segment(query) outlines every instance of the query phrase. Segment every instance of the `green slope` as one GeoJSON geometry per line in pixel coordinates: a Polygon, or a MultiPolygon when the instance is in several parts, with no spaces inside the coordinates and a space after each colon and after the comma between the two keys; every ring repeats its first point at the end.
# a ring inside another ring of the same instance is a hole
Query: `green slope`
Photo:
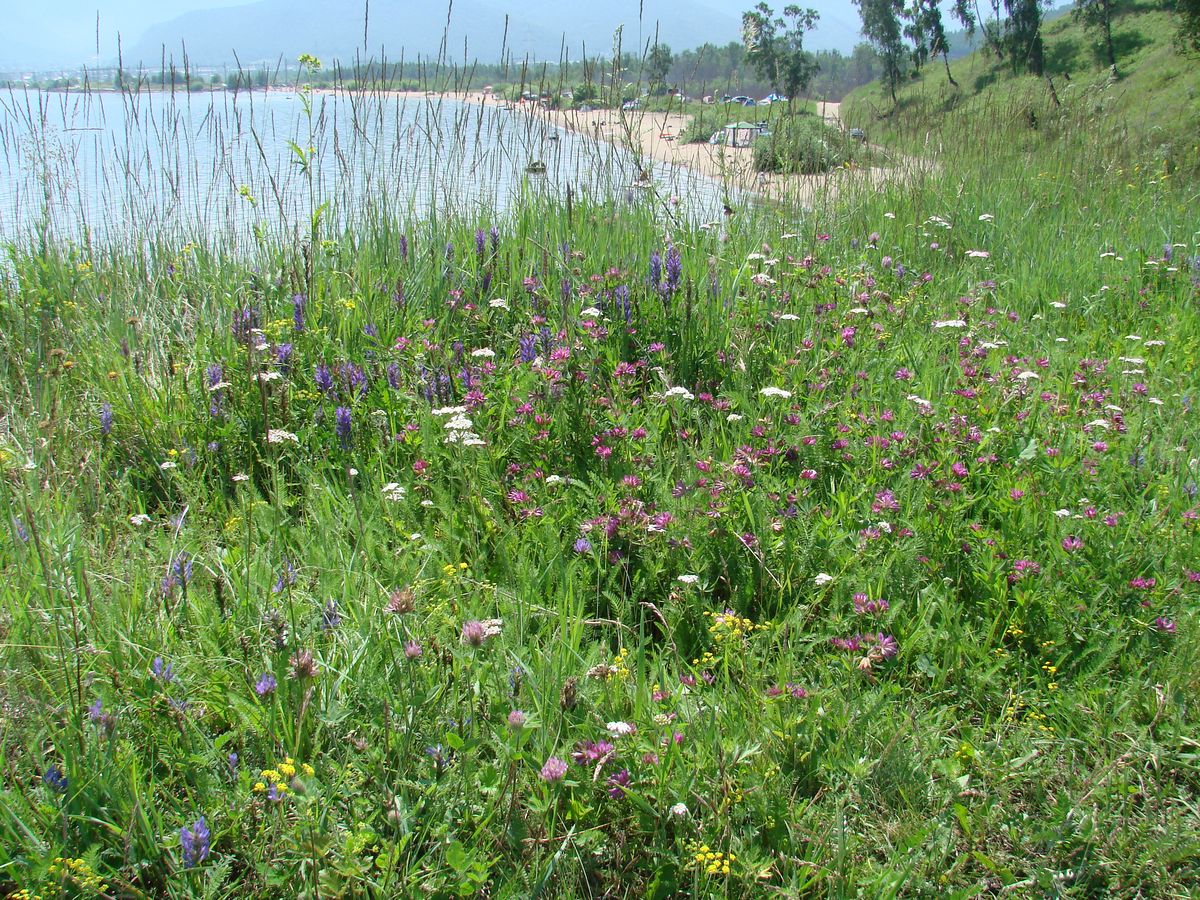
{"type": "Polygon", "coordinates": [[[961,153],[994,148],[997,138],[1009,149],[1029,151],[1052,145],[1087,141],[1090,149],[1103,148],[1109,160],[1132,163],[1152,160],[1183,172],[1200,170],[1200,58],[1180,53],[1174,42],[1176,17],[1156,4],[1134,4],[1113,24],[1119,75],[1113,79],[1106,61],[1100,35],[1068,15],[1044,25],[1046,76],[1013,75],[1009,66],[982,50],[951,64],[957,87],[950,84],[943,66],[931,65],[899,91],[896,107],[877,82],[855,90],[843,102],[842,116],[849,125],[866,129],[872,141],[916,151],[961,153]]]}

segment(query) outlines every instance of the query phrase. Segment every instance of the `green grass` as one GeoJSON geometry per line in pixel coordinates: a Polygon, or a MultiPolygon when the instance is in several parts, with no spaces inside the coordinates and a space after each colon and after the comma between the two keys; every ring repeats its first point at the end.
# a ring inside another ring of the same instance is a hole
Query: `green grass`
{"type": "Polygon", "coordinates": [[[980,135],[1004,136],[1031,151],[1106,143],[1112,161],[1128,164],[1156,159],[1191,176],[1200,168],[1200,66],[1195,58],[1180,53],[1175,43],[1176,17],[1141,3],[1136,10],[1117,17],[1113,29],[1120,77],[1112,81],[1097,32],[1086,29],[1070,15],[1057,19],[1044,26],[1046,74],[1055,86],[1052,94],[1048,79],[1013,75],[1006,64],[997,62],[982,50],[951,65],[958,88],[949,84],[943,67],[930,64],[918,79],[902,87],[895,109],[876,83],[858,89],[845,99],[841,112],[846,123],[866,129],[871,139],[914,152],[946,154],[974,154],[992,145],[980,135]]]}
{"type": "Polygon", "coordinates": [[[1144,159],[1136,171],[1105,143],[1027,144],[981,133],[979,153],[945,156],[926,174],[878,186],[848,183],[837,206],[809,212],[750,206],[709,227],[674,220],[658,197],[565,206],[532,200],[502,219],[371,220],[303,247],[267,241],[245,256],[209,244],[13,245],[0,285],[4,535],[0,550],[0,894],[98,896],[90,871],[117,897],[329,897],[1192,896],[1200,887],[1197,637],[1200,577],[1195,436],[1200,276],[1196,189],[1144,159]],[[212,835],[206,855],[181,846],[201,815],[212,835]],[[464,624],[500,618],[499,634],[466,641],[464,624]],[[462,405],[481,446],[445,427],[462,405]],[[614,744],[585,767],[571,757],[600,739],[614,744]],[[550,756],[570,763],[562,782],[539,776],[550,756]]]}

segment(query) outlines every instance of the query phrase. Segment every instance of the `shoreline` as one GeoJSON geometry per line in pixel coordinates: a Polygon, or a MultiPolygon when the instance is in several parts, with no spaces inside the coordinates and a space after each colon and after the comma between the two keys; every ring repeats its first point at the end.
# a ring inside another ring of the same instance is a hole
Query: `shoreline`
{"type": "MultiPolygon", "coordinates": [[[[880,184],[898,175],[906,175],[920,165],[917,160],[900,159],[894,167],[839,168],[817,175],[781,175],[758,172],[753,168],[753,148],[695,143],[680,143],[678,139],[692,121],[692,114],[678,112],[624,111],[615,109],[573,110],[548,110],[532,104],[517,104],[480,91],[453,92],[387,91],[387,95],[398,99],[430,101],[443,99],[465,104],[514,109],[543,119],[548,124],[597,141],[607,141],[631,153],[634,157],[666,163],[699,174],[725,186],[754,193],[774,201],[789,202],[810,208],[835,199],[841,187],[848,181],[880,184]]],[[[820,114],[828,121],[840,124],[840,103],[824,102],[819,104],[820,114]]]]}

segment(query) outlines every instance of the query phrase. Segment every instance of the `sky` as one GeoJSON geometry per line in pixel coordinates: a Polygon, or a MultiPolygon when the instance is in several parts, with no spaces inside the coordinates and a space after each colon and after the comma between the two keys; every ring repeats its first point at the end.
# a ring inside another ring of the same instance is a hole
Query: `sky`
{"type": "Polygon", "coordinates": [[[86,61],[96,55],[96,18],[99,11],[101,57],[116,56],[118,32],[122,45],[133,42],[151,25],[168,20],[188,11],[241,5],[247,0],[48,0],[48,2],[14,2],[4,16],[5,43],[15,41],[17,46],[64,61],[86,61]]]}
{"type": "MultiPolygon", "coordinates": [[[[121,36],[121,47],[131,47],[148,28],[190,11],[242,5],[250,0],[44,0],[40,2],[7,2],[11,9],[4,14],[4,38],[0,45],[0,62],[52,61],[57,64],[77,64],[97,60],[97,11],[99,15],[99,59],[107,61],[117,57],[117,34],[121,36]]],[[[706,0],[710,6],[738,17],[753,4],[754,0],[706,0]]],[[[857,12],[849,0],[844,0],[845,10],[838,18],[857,22],[857,12]]],[[[593,6],[596,0],[561,0],[562,6],[584,8],[593,6]]],[[[327,0],[332,8],[361,6],[361,0],[327,0]]],[[[774,5],[780,9],[787,0],[778,0],[774,5]]],[[[443,0],[434,0],[439,7],[443,0]]]]}

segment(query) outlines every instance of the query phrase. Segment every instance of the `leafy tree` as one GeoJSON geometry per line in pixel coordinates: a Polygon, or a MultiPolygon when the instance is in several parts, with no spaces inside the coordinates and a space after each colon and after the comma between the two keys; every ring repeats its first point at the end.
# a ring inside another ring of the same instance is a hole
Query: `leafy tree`
{"type": "Polygon", "coordinates": [[[1200,0],[1176,0],[1176,10],[1180,17],[1178,36],[1179,43],[1186,49],[1196,52],[1200,52],[1200,0]]]}
{"type": "Polygon", "coordinates": [[[904,10],[903,0],[853,0],[859,7],[862,23],[862,31],[879,55],[882,63],[884,82],[890,93],[894,104],[896,101],[896,89],[907,71],[908,56],[901,21],[904,10]]]}
{"type": "Polygon", "coordinates": [[[656,42],[651,48],[646,60],[645,71],[651,95],[664,93],[668,74],[674,59],[671,49],[668,45],[656,42]]]}
{"type": "Polygon", "coordinates": [[[814,28],[820,17],[816,10],[802,8],[793,4],[786,7],[778,18],[766,2],[760,2],[754,9],[743,14],[743,35],[747,59],[775,91],[782,89],[790,101],[806,90],[818,67],[812,55],[803,49],[803,39],[806,32],[814,28]]]}
{"type": "Polygon", "coordinates": [[[1112,20],[1116,9],[1119,5],[1118,0],[1075,0],[1074,15],[1088,27],[1098,29],[1104,41],[1108,63],[1115,70],[1117,65],[1112,35],[1112,20]]]}
{"type": "MultiPolygon", "coordinates": [[[[951,72],[948,59],[949,47],[939,0],[914,0],[905,11],[905,17],[908,21],[903,32],[913,44],[913,61],[918,70],[931,58],[941,56],[945,66],[948,80],[953,86],[958,86],[951,72]]],[[[965,9],[967,0],[958,0],[958,6],[965,9]]],[[[967,14],[970,19],[969,8],[967,14]]]]}
{"type": "Polygon", "coordinates": [[[1047,5],[1047,0],[990,0],[992,17],[982,24],[983,35],[988,46],[1000,60],[1008,59],[1015,73],[1023,69],[1040,76],[1043,70],[1044,58],[1041,30],[1043,7],[1047,5]]]}

